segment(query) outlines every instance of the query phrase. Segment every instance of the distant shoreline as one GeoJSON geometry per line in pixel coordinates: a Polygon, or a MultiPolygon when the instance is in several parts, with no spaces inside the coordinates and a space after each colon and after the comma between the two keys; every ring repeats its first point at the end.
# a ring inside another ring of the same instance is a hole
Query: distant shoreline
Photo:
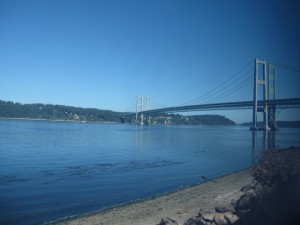
{"type": "MultiPolygon", "coordinates": [[[[131,113],[131,116],[121,116],[127,113],[125,112],[118,112],[110,110],[105,110],[93,108],[85,108],[61,105],[43,104],[39,103],[31,104],[25,104],[3,101],[0,100],[0,117],[11,118],[22,118],[27,119],[27,118],[63,121],[87,121],[96,122],[129,123],[137,123],[135,113],[131,113]]],[[[151,124],[170,124],[203,125],[222,125],[224,126],[235,125],[235,122],[224,116],[216,115],[197,115],[185,116],[178,114],[166,113],[162,113],[151,117],[151,124]]],[[[144,124],[145,124],[149,121],[143,120],[144,124]]]]}
{"type": "MultiPolygon", "coordinates": [[[[300,121],[277,121],[276,123],[278,128],[300,128],[300,121]]],[[[252,122],[247,122],[245,123],[241,123],[240,126],[247,126],[251,127],[252,126],[252,122]]],[[[260,126],[263,126],[262,122],[258,122],[259,127],[260,126]]]]}
{"type": "Polygon", "coordinates": [[[84,123],[88,122],[86,123],[104,123],[113,124],[117,124],[117,122],[103,121],[88,121],[72,120],[59,120],[45,119],[29,118],[18,118],[4,117],[0,117],[0,119],[6,120],[4,119],[11,120],[20,120],[37,121],[41,121],[58,122],[71,122],[84,123]]]}
{"type": "MultiPolygon", "coordinates": [[[[67,122],[86,123],[94,123],[113,124],[122,124],[122,123],[110,121],[95,121],[75,120],[62,120],[56,119],[30,118],[26,118],[6,117],[0,117],[0,120],[19,120],[36,121],[40,121],[59,122],[67,122]]],[[[300,128],[300,121],[278,121],[277,124],[278,124],[278,128],[300,128]],[[294,124],[296,125],[291,125],[294,124]]],[[[244,123],[232,125],[230,126],[240,126],[245,127],[249,126],[249,127],[253,124],[250,122],[246,122],[248,123],[244,123]]],[[[194,126],[223,126],[221,125],[191,125],[194,126]]],[[[167,125],[187,125],[187,126],[192,124],[164,124],[167,125]]],[[[153,125],[165,125],[163,124],[150,124],[153,125]]]]}

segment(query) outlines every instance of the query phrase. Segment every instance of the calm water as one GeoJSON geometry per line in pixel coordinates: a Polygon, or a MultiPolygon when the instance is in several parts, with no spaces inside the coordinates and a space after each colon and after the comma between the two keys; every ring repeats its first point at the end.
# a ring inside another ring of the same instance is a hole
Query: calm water
{"type": "Polygon", "coordinates": [[[295,146],[300,146],[300,129],[282,129],[274,134],[269,132],[267,137],[261,132],[253,133],[246,127],[170,126],[143,126],[112,124],[65,122],[10,120],[0,119],[0,224],[38,224],[64,217],[86,213],[92,211],[99,210],[119,204],[160,194],[190,185],[203,182],[201,176],[212,178],[219,176],[251,166],[262,153],[266,144],[282,147],[295,146]]]}

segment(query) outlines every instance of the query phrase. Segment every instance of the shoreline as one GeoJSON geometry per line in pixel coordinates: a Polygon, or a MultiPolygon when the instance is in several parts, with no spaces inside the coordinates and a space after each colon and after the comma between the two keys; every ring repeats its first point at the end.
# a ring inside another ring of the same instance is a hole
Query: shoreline
{"type": "MultiPolygon", "coordinates": [[[[34,121],[40,121],[59,122],[66,122],[85,123],[91,123],[110,124],[134,124],[132,123],[126,123],[107,121],[99,121],[79,120],[62,120],[58,119],[52,120],[54,119],[33,118],[26,118],[4,117],[0,117],[0,120],[15,120],[34,121]]],[[[237,123],[234,125],[203,125],[183,124],[158,124],[152,123],[151,126],[160,125],[168,125],[175,126],[179,125],[194,126],[202,126],[219,127],[217,126],[224,127],[247,127],[247,125],[242,125],[247,123],[237,123]]],[[[300,126],[280,126],[279,129],[284,128],[292,128],[300,129],[300,126]]],[[[280,121],[283,122],[291,123],[294,122],[300,122],[300,121],[280,121]]]]}
{"type": "Polygon", "coordinates": [[[175,220],[180,224],[182,224],[190,218],[198,214],[200,210],[207,212],[213,211],[216,205],[223,204],[231,204],[232,201],[236,201],[244,193],[240,190],[243,186],[252,184],[252,179],[251,175],[252,171],[252,167],[240,171],[231,173],[203,183],[179,189],[175,191],[152,197],[142,200],[126,203],[122,205],[82,215],[76,215],[66,218],[59,219],[55,221],[45,223],[43,224],[64,225],[75,225],[84,224],[88,225],[97,224],[101,225],[107,224],[138,225],[145,224],[153,225],[158,224],[163,217],[169,217],[175,220]]]}
{"type": "Polygon", "coordinates": [[[284,224],[291,225],[295,225],[300,223],[300,210],[299,206],[300,202],[300,148],[294,147],[286,149],[274,149],[265,151],[262,161],[250,168],[217,178],[198,185],[191,186],[180,190],[144,200],[127,204],[104,210],[70,218],[71,217],[43,224],[68,225],[104,225],[108,224],[123,225],[229,225],[233,224],[238,225],[269,225],[267,224],[278,225],[284,224]]]}
{"type": "Polygon", "coordinates": [[[16,118],[4,117],[0,117],[0,119],[7,120],[17,120],[34,121],[41,121],[58,122],[67,122],[84,123],[96,123],[113,124],[118,124],[117,122],[103,121],[93,121],[77,120],[61,120],[57,119],[55,120],[49,119],[45,119],[29,118],[16,118]]]}

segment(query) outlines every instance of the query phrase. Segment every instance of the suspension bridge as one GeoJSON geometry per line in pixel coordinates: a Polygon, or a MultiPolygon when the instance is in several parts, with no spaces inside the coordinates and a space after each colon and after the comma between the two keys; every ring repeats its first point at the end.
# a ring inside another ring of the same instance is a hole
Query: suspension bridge
{"type": "Polygon", "coordinates": [[[298,88],[300,71],[296,68],[280,64],[271,64],[266,62],[266,60],[254,59],[254,66],[251,66],[253,62],[249,63],[239,71],[233,75],[227,80],[210,91],[195,99],[179,106],[165,107],[150,109],[151,101],[150,97],[146,97],[146,110],[144,110],[144,98],[139,95],[136,101],[136,112],[121,115],[123,119],[130,117],[135,116],[135,122],[143,125],[145,118],[149,125],[151,116],[167,113],[187,112],[198,111],[227,110],[233,110],[252,109],[252,123],[251,130],[277,130],[276,120],[277,110],[296,108],[300,108],[300,97],[298,88]],[[239,96],[244,99],[245,98],[245,92],[248,92],[248,98],[251,93],[251,100],[238,100],[232,96],[239,96]],[[258,127],[258,116],[260,112],[263,117],[263,127],[258,127]],[[284,77],[278,76],[277,71],[279,69],[285,70],[284,77]],[[247,90],[246,86],[251,87],[252,91],[247,90]],[[293,80],[291,74],[296,74],[293,80]],[[219,102],[222,98],[224,100],[219,102]]]}

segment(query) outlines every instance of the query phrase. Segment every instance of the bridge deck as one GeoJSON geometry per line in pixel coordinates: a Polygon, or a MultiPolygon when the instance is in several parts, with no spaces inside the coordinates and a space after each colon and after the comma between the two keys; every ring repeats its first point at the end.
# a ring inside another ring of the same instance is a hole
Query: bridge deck
{"type": "MultiPolygon", "coordinates": [[[[170,107],[145,111],[142,112],[144,115],[152,115],[164,113],[186,112],[195,111],[201,111],[222,110],[231,110],[248,109],[252,109],[253,107],[253,101],[242,101],[240,102],[236,102],[218,103],[210,104],[190,105],[184,106],[170,107]]],[[[282,99],[263,101],[264,100],[258,101],[258,107],[262,107],[265,104],[272,105],[276,105],[276,108],[300,108],[300,98],[293,98],[289,99],[282,99]]],[[[129,113],[127,114],[122,115],[124,116],[132,116],[136,114],[134,113],[129,113]]],[[[141,112],[138,113],[139,115],[141,112]]]]}

